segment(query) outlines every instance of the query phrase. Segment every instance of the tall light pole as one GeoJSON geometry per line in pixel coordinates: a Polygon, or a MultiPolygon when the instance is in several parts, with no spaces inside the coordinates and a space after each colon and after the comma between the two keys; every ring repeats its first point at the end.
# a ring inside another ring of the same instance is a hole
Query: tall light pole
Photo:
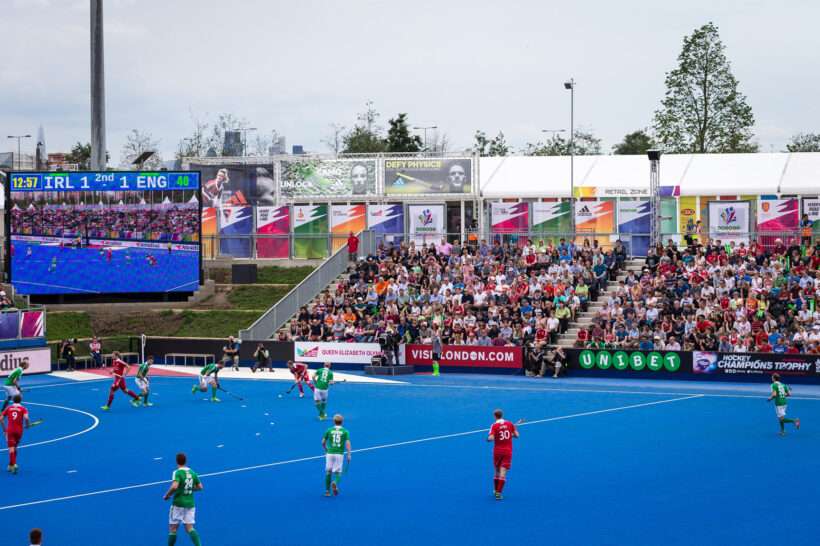
{"type": "Polygon", "coordinates": [[[105,118],[105,90],[104,67],[103,10],[103,0],[90,0],[90,24],[91,96],[91,162],[90,169],[95,170],[105,170],[107,165],[105,118]]]}
{"type": "Polygon", "coordinates": [[[412,129],[417,130],[422,130],[424,135],[423,140],[424,147],[424,151],[427,151],[427,131],[431,129],[437,129],[437,126],[433,125],[434,126],[416,126],[412,127],[412,129]]]}
{"type": "Polygon", "coordinates": [[[564,88],[570,91],[571,99],[571,112],[570,135],[569,143],[571,163],[570,164],[571,171],[570,175],[571,181],[570,214],[571,226],[573,233],[575,229],[574,189],[574,95],[575,83],[574,78],[570,78],[570,80],[564,83],[564,88]]]}
{"type": "Polygon", "coordinates": [[[17,159],[17,166],[18,170],[21,169],[21,140],[25,138],[31,138],[31,134],[26,134],[24,135],[8,135],[8,139],[17,139],[18,148],[17,159]]]}

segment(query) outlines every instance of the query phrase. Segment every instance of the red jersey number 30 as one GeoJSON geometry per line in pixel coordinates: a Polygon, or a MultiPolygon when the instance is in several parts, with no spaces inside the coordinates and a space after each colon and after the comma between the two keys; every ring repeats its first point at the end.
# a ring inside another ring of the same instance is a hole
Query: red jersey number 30
{"type": "Polygon", "coordinates": [[[494,446],[496,450],[511,451],[512,449],[512,440],[515,430],[515,425],[508,421],[494,423],[492,427],[491,432],[494,438],[494,446]]]}

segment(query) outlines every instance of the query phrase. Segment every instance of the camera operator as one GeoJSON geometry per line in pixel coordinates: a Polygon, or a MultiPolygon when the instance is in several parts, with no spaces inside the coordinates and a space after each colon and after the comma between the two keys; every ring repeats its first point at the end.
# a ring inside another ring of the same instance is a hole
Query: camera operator
{"type": "Polygon", "coordinates": [[[527,351],[527,364],[525,374],[528,375],[537,376],[542,368],[545,354],[544,349],[544,345],[541,343],[533,343],[527,351]]]}
{"type": "Polygon", "coordinates": [[[562,373],[566,373],[567,363],[567,359],[566,355],[563,351],[562,347],[556,345],[549,351],[547,351],[541,367],[539,376],[544,377],[547,370],[551,370],[553,373],[552,377],[557,378],[562,373]]]}
{"type": "Polygon", "coordinates": [[[386,360],[386,364],[390,366],[395,365],[399,365],[399,346],[401,338],[390,323],[387,328],[386,331],[379,335],[378,341],[386,360]]]}

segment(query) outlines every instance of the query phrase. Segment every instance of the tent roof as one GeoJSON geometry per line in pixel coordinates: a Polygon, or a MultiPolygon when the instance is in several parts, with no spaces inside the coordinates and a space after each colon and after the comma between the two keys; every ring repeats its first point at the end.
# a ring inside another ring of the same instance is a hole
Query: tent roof
{"type": "MultiPolygon", "coordinates": [[[[680,183],[682,195],[755,195],[776,194],[788,157],[787,153],[748,153],[744,154],[693,154],[680,183]]],[[[663,156],[661,162],[661,172],[665,168],[663,156]]]]}
{"type": "Polygon", "coordinates": [[[820,153],[791,153],[780,183],[780,193],[787,194],[797,194],[816,195],[820,194],[820,153]]]}

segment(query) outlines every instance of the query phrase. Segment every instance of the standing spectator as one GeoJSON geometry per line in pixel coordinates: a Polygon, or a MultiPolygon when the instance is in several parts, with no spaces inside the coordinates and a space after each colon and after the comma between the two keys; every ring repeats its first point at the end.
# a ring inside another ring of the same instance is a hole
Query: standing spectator
{"type": "Polygon", "coordinates": [[[0,309],[5,309],[13,307],[13,303],[4,290],[0,290],[0,309]]]}
{"type": "Polygon", "coordinates": [[[359,238],[351,231],[347,240],[348,252],[350,261],[354,261],[357,259],[357,255],[359,243],[359,238]]]}
{"type": "Polygon", "coordinates": [[[259,368],[267,368],[269,372],[272,371],[270,356],[269,350],[265,347],[263,343],[259,343],[254,353],[254,358],[257,360],[251,369],[253,373],[259,368]]]}
{"type": "Polygon", "coordinates": [[[807,250],[811,245],[813,222],[809,219],[808,214],[803,214],[800,224],[801,230],[801,243],[807,250]]]}
{"type": "Polygon", "coordinates": [[[73,343],[71,339],[66,339],[62,341],[60,349],[60,356],[66,361],[67,371],[74,371],[75,367],[75,348],[73,343]]]}
{"type": "Polygon", "coordinates": [[[441,357],[442,349],[442,343],[437,326],[435,326],[433,330],[431,342],[432,346],[432,358],[433,376],[440,376],[439,361],[441,357]]]}
{"type": "Polygon", "coordinates": [[[101,344],[96,336],[94,336],[91,341],[89,345],[90,355],[94,364],[94,366],[98,368],[103,366],[101,350],[101,344]]]}
{"type": "Polygon", "coordinates": [[[239,368],[239,344],[233,336],[229,336],[228,340],[225,346],[223,346],[223,360],[232,362],[233,370],[238,372],[239,368]]]}

